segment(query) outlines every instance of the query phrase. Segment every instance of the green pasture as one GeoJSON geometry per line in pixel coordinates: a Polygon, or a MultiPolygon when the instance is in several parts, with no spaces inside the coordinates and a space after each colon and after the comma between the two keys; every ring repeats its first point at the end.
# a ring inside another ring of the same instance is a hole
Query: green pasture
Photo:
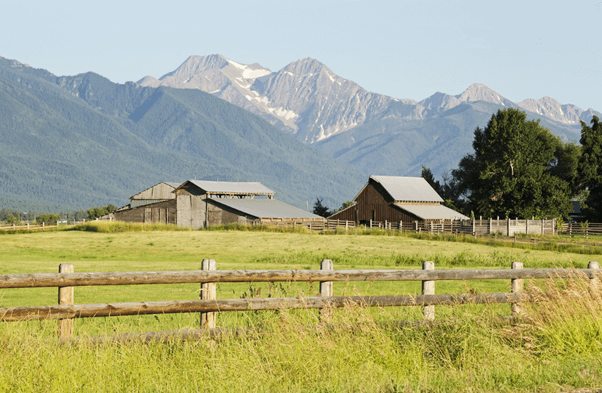
{"type": "MultiPolygon", "coordinates": [[[[60,263],[72,263],[77,272],[199,270],[203,258],[215,259],[219,270],[254,269],[319,269],[321,259],[332,259],[336,269],[420,269],[423,260],[433,260],[437,269],[482,268],[509,268],[512,261],[522,261],[526,268],[563,266],[585,267],[592,257],[588,255],[495,247],[479,244],[416,239],[411,237],[358,235],[327,235],[316,233],[287,233],[252,231],[165,231],[108,233],[83,231],[61,231],[0,236],[0,247],[3,251],[0,274],[56,272],[60,263]]],[[[95,303],[195,299],[199,297],[199,284],[155,285],[80,287],[75,289],[76,303],[95,303]]],[[[76,321],[76,334],[90,334],[123,333],[164,329],[198,328],[198,314],[170,315],[84,319],[76,321]]],[[[218,287],[218,298],[264,297],[269,296],[315,296],[319,291],[319,283],[220,283],[218,287]]],[[[384,295],[421,294],[421,282],[335,282],[335,295],[384,295]]],[[[0,306],[38,306],[56,304],[56,288],[0,290],[0,306]]],[[[441,281],[436,283],[436,293],[497,292],[510,292],[509,280],[483,280],[479,281],[441,281]]],[[[253,322],[246,313],[223,313],[218,316],[218,327],[247,326],[253,322]]],[[[379,319],[419,319],[421,315],[419,307],[387,308],[388,315],[379,319]]],[[[508,305],[486,305],[501,315],[509,315],[508,305]]],[[[450,307],[439,307],[437,314],[444,317],[450,307]]],[[[54,326],[55,320],[41,324],[54,326]]]]}
{"type": "MultiPolygon", "coordinates": [[[[528,283],[526,288],[538,294],[535,284],[557,294],[558,303],[551,305],[525,305],[525,317],[514,323],[497,317],[510,315],[510,305],[468,305],[436,308],[437,325],[385,326],[379,322],[421,320],[421,307],[363,309],[354,305],[333,312],[333,325],[320,325],[317,311],[290,310],[218,314],[218,327],[263,327],[259,332],[213,339],[143,343],[69,344],[56,341],[57,321],[0,323],[0,391],[153,391],[432,392],[463,391],[486,392],[561,392],[602,387],[602,296],[592,298],[585,282],[539,283],[528,283]]],[[[60,231],[1,235],[0,274],[57,272],[60,263],[73,263],[76,272],[198,270],[204,258],[216,259],[218,269],[318,269],[321,259],[332,259],[336,269],[419,269],[423,260],[434,260],[437,269],[509,268],[512,261],[523,261],[525,268],[586,267],[588,261],[599,260],[599,256],[387,235],[300,233],[232,230],[204,231],[155,230],[114,232],[60,231]]],[[[77,319],[74,334],[81,337],[100,335],[199,328],[199,314],[160,315],[77,319]]],[[[85,303],[194,299],[199,297],[199,284],[75,287],[75,303],[85,303]]],[[[317,283],[218,284],[218,298],[281,296],[314,296],[319,290],[317,283]]],[[[335,295],[420,294],[420,282],[335,282],[335,295]]],[[[0,290],[0,307],[57,304],[57,288],[0,290]]],[[[436,293],[510,292],[509,280],[460,281],[436,282],[436,293]]]]}

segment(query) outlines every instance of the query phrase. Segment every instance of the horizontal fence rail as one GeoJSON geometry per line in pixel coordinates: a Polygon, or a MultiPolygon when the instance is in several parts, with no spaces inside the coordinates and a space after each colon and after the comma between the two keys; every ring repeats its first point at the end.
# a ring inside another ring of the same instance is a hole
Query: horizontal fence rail
{"type": "Polygon", "coordinates": [[[490,294],[461,294],[423,295],[375,296],[308,297],[298,298],[269,298],[169,301],[112,303],[106,304],[92,304],[34,307],[22,307],[0,308],[0,321],[14,321],[56,319],[120,316],[154,314],[186,313],[195,312],[221,312],[290,309],[316,309],[330,307],[340,308],[352,304],[369,307],[451,305],[472,303],[476,304],[526,302],[535,301],[534,297],[525,293],[492,293],[490,294]]]}
{"type": "Polygon", "coordinates": [[[571,278],[576,276],[577,272],[590,279],[601,275],[598,269],[523,269],[519,270],[497,269],[476,269],[472,270],[336,270],[329,271],[315,270],[242,270],[186,271],[138,272],[58,273],[12,274],[0,275],[0,288],[69,287],[88,286],[123,285],[169,284],[219,282],[286,282],[290,281],[305,282],[334,281],[415,281],[509,279],[571,278]]]}
{"type": "Polygon", "coordinates": [[[511,269],[451,270],[436,270],[433,262],[424,262],[421,270],[333,270],[333,263],[329,260],[322,260],[321,270],[228,270],[218,271],[214,260],[205,259],[202,264],[203,270],[197,271],[129,272],[106,272],[74,273],[72,264],[60,264],[59,273],[11,274],[0,275],[0,288],[25,288],[58,287],[59,305],[31,307],[0,307],[0,321],[17,321],[59,319],[59,338],[64,339],[71,338],[73,333],[73,318],[80,318],[197,312],[201,314],[201,328],[206,329],[216,329],[216,315],[221,312],[289,309],[320,309],[320,318],[326,321],[330,320],[330,309],[344,307],[351,304],[368,307],[422,306],[424,320],[435,320],[435,306],[445,305],[510,303],[513,315],[521,314],[520,303],[539,301],[546,298],[546,294],[539,294],[535,297],[523,292],[523,279],[585,278],[598,285],[602,276],[598,262],[590,262],[587,269],[523,269],[522,263],[513,261],[511,269]],[[201,283],[200,300],[134,302],[91,304],[74,304],[74,288],[80,286],[167,284],[178,284],[183,283],[201,283]],[[216,282],[273,282],[277,281],[296,282],[320,282],[320,296],[300,297],[234,299],[216,299],[216,282]],[[350,281],[422,281],[422,295],[346,296],[333,296],[333,283],[350,281]],[[491,279],[511,279],[511,293],[460,294],[435,294],[435,282],[442,280],[486,280],[491,279]]]}

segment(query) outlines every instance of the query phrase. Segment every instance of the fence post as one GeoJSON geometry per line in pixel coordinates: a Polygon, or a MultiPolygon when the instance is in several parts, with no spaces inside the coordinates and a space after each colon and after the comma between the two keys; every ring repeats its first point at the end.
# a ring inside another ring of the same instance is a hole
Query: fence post
{"type": "MultiPolygon", "coordinates": [[[[325,281],[320,283],[320,296],[325,297],[329,297],[333,296],[333,281],[325,281]]],[[[331,310],[329,307],[325,309],[324,308],[320,309],[320,320],[323,322],[329,322],[331,317],[331,310]]],[[[320,269],[323,271],[330,271],[334,270],[333,264],[332,260],[328,259],[322,259],[320,269]]]]}
{"type": "MultiPolygon", "coordinates": [[[[422,295],[435,295],[435,281],[422,281],[422,295]]],[[[429,321],[433,321],[435,318],[435,305],[424,305],[423,308],[423,316],[425,320],[429,321]]],[[[422,265],[422,270],[435,270],[434,262],[430,261],[424,261],[422,265]]]]}
{"type": "Polygon", "coordinates": [[[399,224],[399,231],[402,232],[403,232],[403,221],[400,221],[399,224]]]}
{"type": "Polygon", "coordinates": [[[44,227],[45,225],[44,224],[46,223],[42,222],[42,228],[44,231],[44,227]]]}
{"type": "MultiPolygon", "coordinates": [[[[216,300],[216,283],[206,282],[208,283],[201,283],[201,287],[200,300],[216,300]]],[[[201,328],[206,329],[212,329],[216,327],[216,312],[201,312],[201,328]]],[[[201,270],[216,270],[216,261],[212,259],[203,259],[202,264],[201,270]]]]}
{"type": "Polygon", "coordinates": [[[476,220],[474,219],[472,219],[472,228],[473,236],[477,237],[476,236],[476,220]]]}
{"type": "Polygon", "coordinates": [[[541,235],[545,235],[545,219],[541,219],[541,235]]]}
{"type": "Polygon", "coordinates": [[[433,230],[434,224],[433,226],[433,221],[431,221],[430,224],[430,234],[433,234],[433,230]]]}
{"type": "Polygon", "coordinates": [[[30,224],[28,221],[27,226],[28,232],[30,229],[30,224]]]}
{"type": "Polygon", "coordinates": [[[600,280],[598,276],[600,273],[600,267],[599,263],[594,261],[590,261],[588,264],[588,269],[594,270],[594,274],[590,281],[592,288],[593,292],[597,295],[600,288],[600,280]]]}
{"type": "MultiPolygon", "coordinates": [[[[58,301],[59,305],[74,305],[74,287],[58,287],[58,301]]],[[[58,331],[59,339],[70,339],[73,334],[73,319],[59,319],[58,326],[58,331]]],[[[74,273],[74,268],[73,264],[59,264],[59,273],[74,273]]]]}
{"type": "Polygon", "coordinates": [[[372,227],[372,219],[370,219],[369,226],[371,230],[372,227]]]}
{"type": "MultiPolygon", "coordinates": [[[[524,284],[524,279],[511,279],[511,293],[519,293],[523,292],[524,284]]],[[[513,317],[517,317],[522,313],[521,306],[517,303],[512,303],[511,307],[512,315],[513,317]]],[[[523,269],[523,262],[512,262],[511,269],[523,269]]]]}
{"type": "Polygon", "coordinates": [[[348,220],[345,220],[345,229],[347,232],[349,227],[348,224],[348,220]]]}
{"type": "Polygon", "coordinates": [[[510,219],[508,216],[507,221],[507,236],[509,237],[511,236],[510,231],[510,219]]]}

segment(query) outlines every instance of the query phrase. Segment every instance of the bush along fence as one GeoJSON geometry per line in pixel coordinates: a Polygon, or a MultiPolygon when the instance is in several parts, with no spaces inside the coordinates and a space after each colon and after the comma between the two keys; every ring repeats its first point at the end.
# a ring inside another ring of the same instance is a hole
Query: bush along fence
{"type": "Polygon", "coordinates": [[[322,260],[320,270],[228,270],[218,271],[214,260],[204,259],[200,271],[120,272],[75,273],[72,264],[60,264],[59,273],[10,274],[0,275],[0,288],[25,288],[58,287],[59,305],[36,307],[12,307],[0,308],[0,321],[16,321],[58,319],[58,335],[60,339],[71,339],[73,334],[73,318],[88,318],[133,315],[200,312],[201,333],[216,328],[217,313],[226,312],[289,309],[321,309],[321,317],[327,321],[330,310],[352,304],[368,307],[422,306],[425,321],[435,320],[435,306],[442,305],[452,306],[464,304],[509,303],[514,316],[520,314],[520,302],[535,302],[539,299],[523,291],[523,279],[550,279],[584,277],[589,278],[594,286],[598,286],[601,274],[598,262],[590,262],[587,269],[523,269],[522,262],[513,262],[510,269],[472,270],[435,270],[434,262],[424,261],[421,270],[335,270],[331,260],[322,260]],[[95,304],[75,304],[74,287],[79,286],[161,284],[171,284],[200,283],[201,293],[199,300],[138,302],[95,304]],[[320,282],[320,296],[300,298],[296,297],[229,299],[216,299],[216,282],[320,282]],[[370,296],[334,296],[332,284],[336,281],[422,281],[422,295],[370,296]],[[435,282],[439,280],[479,280],[500,279],[511,280],[511,293],[455,294],[435,294],[435,282]]]}

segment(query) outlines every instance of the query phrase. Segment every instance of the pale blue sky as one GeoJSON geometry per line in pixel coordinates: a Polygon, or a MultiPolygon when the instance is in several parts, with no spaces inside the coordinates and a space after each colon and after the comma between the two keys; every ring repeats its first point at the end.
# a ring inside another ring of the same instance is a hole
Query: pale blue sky
{"type": "Polygon", "coordinates": [[[0,5],[0,55],[63,75],[94,71],[116,82],[135,81],[146,75],[158,77],[177,68],[188,56],[219,53],[240,63],[258,63],[275,71],[300,58],[311,57],[320,60],[340,76],[355,81],[368,90],[400,98],[423,99],[438,91],[456,95],[475,82],[483,83],[512,101],[550,96],[561,102],[602,111],[602,1],[505,1],[501,2],[473,1],[412,1],[315,0],[191,1],[105,1],[92,3],[83,1],[28,1],[1,0],[0,5]]]}

